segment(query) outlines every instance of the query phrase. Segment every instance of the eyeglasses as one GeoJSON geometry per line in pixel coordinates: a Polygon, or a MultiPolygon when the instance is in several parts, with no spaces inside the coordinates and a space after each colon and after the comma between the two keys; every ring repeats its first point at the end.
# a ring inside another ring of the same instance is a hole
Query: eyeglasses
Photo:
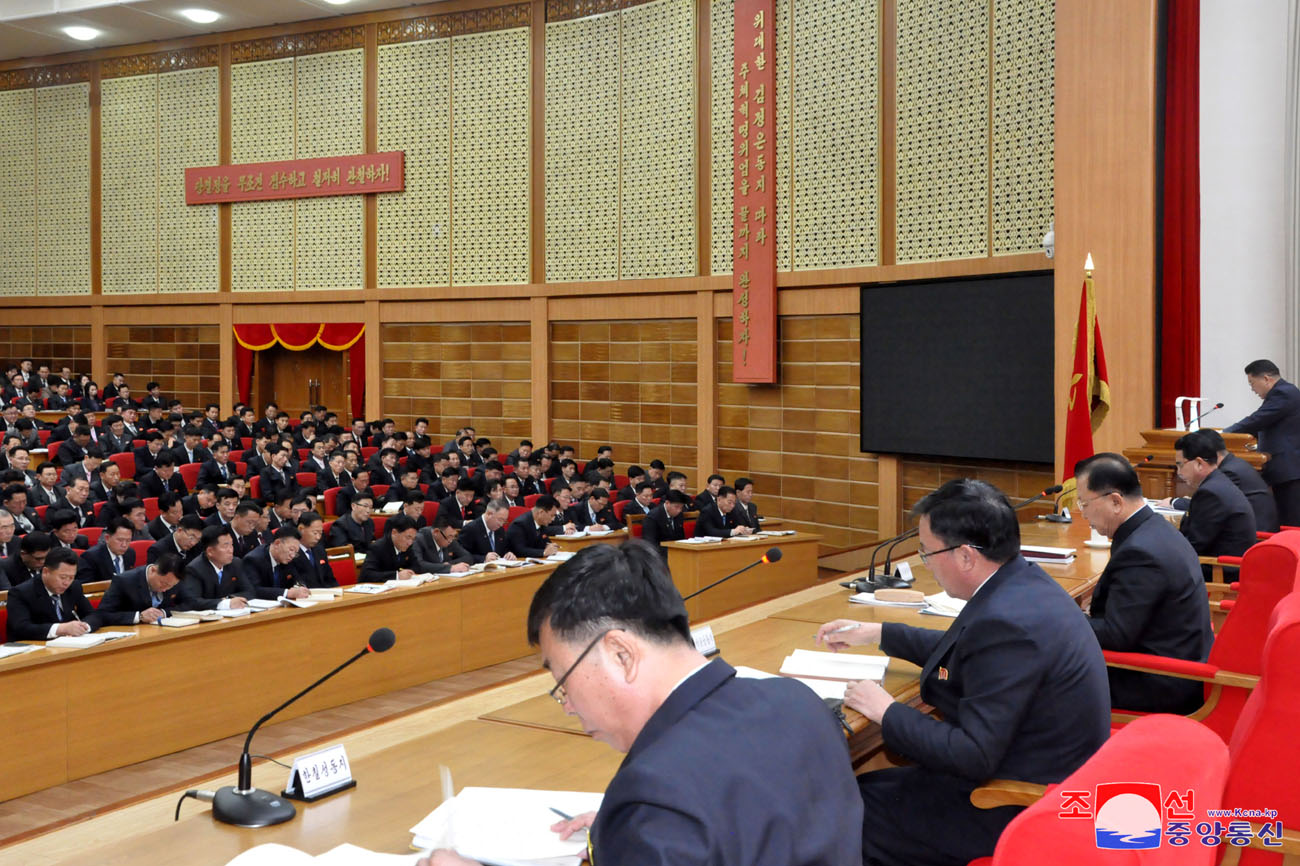
{"type": "Polygon", "coordinates": [[[1081,510],[1088,505],[1099,500],[1107,498],[1118,491],[1110,491],[1105,493],[1099,494],[1089,499],[1085,500],[1081,498],[1078,499],[1078,505],[1081,510]]]}
{"type": "Polygon", "coordinates": [[[917,550],[923,564],[927,564],[930,558],[938,555],[956,550],[962,547],[970,547],[975,550],[983,550],[981,546],[963,543],[952,546],[935,551],[929,552],[922,550],[917,550]]]}
{"type": "Polygon", "coordinates": [[[598,634],[579,655],[572,664],[558,680],[556,684],[549,692],[550,697],[562,706],[568,701],[567,692],[564,688],[564,684],[576,668],[583,660],[612,629],[606,629],[598,634]]]}

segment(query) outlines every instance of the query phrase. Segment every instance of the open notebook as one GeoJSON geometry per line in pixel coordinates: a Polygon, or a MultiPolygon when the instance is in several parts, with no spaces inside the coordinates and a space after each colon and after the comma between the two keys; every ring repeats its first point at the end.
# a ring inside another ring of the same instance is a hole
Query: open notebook
{"type": "Polygon", "coordinates": [[[443,803],[412,829],[414,846],[422,849],[451,848],[464,857],[497,866],[578,866],[586,852],[586,833],[577,833],[563,841],[549,828],[559,820],[553,808],[573,816],[598,809],[603,795],[598,793],[501,788],[468,787],[443,803]]]}

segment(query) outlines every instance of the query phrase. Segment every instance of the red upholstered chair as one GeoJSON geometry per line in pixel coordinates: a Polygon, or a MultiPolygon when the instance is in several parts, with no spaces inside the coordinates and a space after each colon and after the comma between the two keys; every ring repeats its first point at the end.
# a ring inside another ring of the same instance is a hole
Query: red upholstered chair
{"type": "Polygon", "coordinates": [[[368,463],[371,457],[378,453],[379,448],[372,446],[366,446],[361,448],[361,461],[363,464],[368,463]]]}
{"type": "Polygon", "coordinates": [[[585,460],[576,464],[577,466],[577,474],[580,475],[585,474],[587,464],[585,460]]]}
{"type": "MultiPolygon", "coordinates": [[[[1228,750],[1213,732],[1193,721],[1173,715],[1154,715],[1137,720],[1112,737],[1095,755],[1058,785],[1048,786],[1043,796],[1014,818],[1002,832],[992,857],[975,860],[971,866],[1037,866],[1049,862],[1054,866],[1114,866],[1118,864],[1188,864],[1194,866],[1215,864],[1221,849],[1202,845],[1195,839],[1185,846],[1171,846],[1165,838],[1159,848],[1142,850],[1099,850],[1094,822],[1091,818],[1060,818],[1063,791],[1088,791],[1088,801],[1095,809],[1097,785],[1105,783],[1146,782],[1158,784],[1162,801],[1171,791],[1194,791],[1194,823],[1205,818],[1205,810],[1235,803],[1222,792],[1230,772],[1228,750]]],[[[978,796],[986,789],[976,789],[971,799],[981,806],[978,796]]],[[[1165,824],[1162,811],[1157,813],[1162,828],[1165,824]]]]}
{"type": "Polygon", "coordinates": [[[338,496],[342,488],[340,487],[333,487],[324,491],[322,495],[326,515],[337,515],[336,509],[338,496]]]}
{"type": "Polygon", "coordinates": [[[177,471],[179,472],[188,489],[192,491],[197,486],[201,464],[195,463],[187,463],[179,466],[177,471]]]}
{"type": "Polygon", "coordinates": [[[615,474],[614,477],[612,492],[616,495],[618,491],[620,491],[625,488],[630,484],[630,479],[627,475],[615,474]]]}
{"type": "Polygon", "coordinates": [[[643,536],[643,528],[641,522],[638,521],[629,525],[629,532],[631,537],[640,538],[643,536]]]}
{"type": "Polygon", "coordinates": [[[146,446],[146,440],[140,439],[132,439],[132,448],[141,448],[146,446]]]}
{"type": "Polygon", "coordinates": [[[331,528],[334,522],[333,518],[328,520],[324,520],[322,524],[322,538],[327,539],[331,528]]]}
{"type": "Polygon", "coordinates": [[[554,482],[555,478],[548,477],[543,480],[547,494],[552,494],[552,486],[554,482]]]}
{"type": "Polygon", "coordinates": [[[510,475],[515,473],[516,469],[514,465],[510,464],[507,464],[502,466],[503,475],[510,475]]]}
{"type": "Polygon", "coordinates": [[[247,450],[253,447],[254,440],[250,437],[240,437],[240,443],[242,447],[242,450],[247,450]]]}
{"type": "Polygon", "coordinates": [[[43,446],[48,445],[52,432],[51,430],[38,430],[38,443],[43,446]]]}
{"type": "MultiPolygon", "coordinates": [[[[390,488],[390,485],[384,485],[371,485],[370,490],[376,498],[383,497],[387,493],[390,488]]],[[[378,506],[376,503],[376,509],[378,506]]]]}
{"type": "Polygon", "coordinates": [[[524,497],[525,506],[529,508],[533,507],[542,494],[531,494],[524,497]]]}
{"type": "Polygon", "coordinates": [[[350,545],[345,548],[347,554],[331,555],[328,560],[334,575],[340,586],[356,585],[357,579],[357,568],[352,549],[350,545]]]}
{"type": "MultiPolygon", "coordinates": [[[[122,478],[126,480],[134,478],[136,469],[134,454],[132,453],[123,452],[110,455],[109,459],[119,466],[122,478]]],[[[197,464],[195,475],[197,476],[197,464]]]]}
{"type": "Polygon", "coordinates": [[[297,451],[297,458],[299,463],[307,461],[311,455],[311,448],[299,448],[297,451]]]}
{"type": "Polygon", "coordinates": [[[90,547],[94,547],[99,541],[103,531],[103,527],[93,526],[83,527],[78,530],[78,534],[86,538],[90,547]]]}
{"type": "Polygon", "coordinates": [[[160,509],[158,503],[158,497],[150,497],[142,499],[146,509],[146,515],[149,520],[152,520],[160,515],[160,509]]]}
{"type": "Polygon", "coordinates": [[[619,500],[614,503],[613,508],[615,517],[620,521],[624,521],[624,513],[629,504],[633,500],[619,500]]]}
{"type": "Polygon", "coordinates": [[[298,472],[294,474],[299,487],[308,490],[314,489],[316,484],[316,477],[315,473],[309,472],[298,472]]]}
{"type": "Polygon", "coordinates": [[[49,507],[48,505],[35,506],[34,510],[39,519],[43,522],[45,518],[46,513],[49,507]]]}
{"type": "Polygon", "coordinates": [[[696,520],[688,520],[683,523],[684,531],[684,538],[695,538],[696,520]]]}
{"type": "Polygon", "coordinates": [[[138,540],[130,542],[130,549],[135,552],[135,561],[137,567],[146,564],[148,551],[154,542],[153,538],[144,540],[138,540]]]}
{"type": "Polygon", "coordinates": [[[0,641],[7,641],[7,610],[5,606],[0,606],[0,641]]]}
{"type": "Polygon", "coordinates": [[[248,467],[246,462],[238,461],[230,461],[235,468],[235,473],[242,477],[247,475],[248,467]]]}
{"type": "Polygon", "coordinates": [[[96,520],[98,519],[105,503],[104,501],[98,501],[93,504],[93,515],[96,520]]]}
{"type": "Polygon", "coordinates": [[[376,515],[372,517],[374,524],[374,536],[376,540],[383,538],[386,523],[388,516],[376,515]]]}
{"type": "Polygon", "coordinates": [[[248,479],[248,487],[249,495],[254,499],[260,501],[262,497],[260,481],[260,476],[254,476],[248,479]]]}
{"type": "Polygon", "coordinates": [[[472,479],[476,473],[478,467],[471,466],[466,469],[468,479],[469,478],[472,479]]]}
{"type": "Polygon", "coordinates": [[[435,522],[438,511],[439,505],[437,501],[426,500],[423,506],[422,516],[428,526],[432,526],[435,522]]]}
{"type": "MultiPolygon", "coordinates": [[[[1128,669],[1166,673],[1201,680],[1207,684],[1206,704],[1190,717],[1200,720],[1228,741],[1256,677],[1260,674],[1269,618],[1280,601],[1300,586],[1300,532],[1282,532],[1251,547],[1241,559],[1241,579],[1236,582],[1237,598],[1221,602],[1229,612],[1215,639],[1205,664],[1136,653],[1104,652],[1108,665],[1128,669]]],[[[1117,713],[1112,718],[1119,724],[1131,719],[1133,715],[1117,713]]]]}
{"type": "Polygon", "coordinates": [[[510,506],[508,513],[507,527],[511,523],[513,523],[516,518],[523,514],[528,513],[531,509],[526,506],[510,506]]]}

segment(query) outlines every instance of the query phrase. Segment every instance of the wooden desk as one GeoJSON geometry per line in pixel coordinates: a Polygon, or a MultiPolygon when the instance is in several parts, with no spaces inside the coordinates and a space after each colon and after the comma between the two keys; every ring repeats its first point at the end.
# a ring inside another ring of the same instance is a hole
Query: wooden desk
{"type": "Polygon", "coordinates": [[[563,552],[576,552],[586,547],[598,544],[620,545],[630,537],[628,530],[623,528],[604,535],[594,536],[586,535],[579,537],[575,537],[560,535],[551,538],[563,552]]]}
{"type": "Polygon", "coordinates": [[[361,647],[376,627],[391,627],[399,638],[380,663],[365,659],[284,712],[285,719],[532,654],[522,627],[533,593],[554,567],[547,565],[499,571],[371,596],[353,594],[306,609],[284,608],[182,629],[139,626],[128,628],[136,637],[87,650],[46,649],[0,661],[0,727],[26,732],[23,749],[12,751],[0,780],[0,800],[241,733],[280,698],[291,695],[361,647]]]}
{"type": "Polygon", "coordinates": [[[665,542],[661,545],[668,550],[668,566],[678,590],[685,596],[761,558],[768,549],[774,546],[782,549],[783,557],[780,562],[762,565],[687,602],[687,610],[692,622],[704,619],[760,601],[786,594],[812,585],[816,582],[819,535],[803,532],[790,536],[779,536],[743,541],[733,539],[711,544],[685,544],[681,542],[665,542]]]}

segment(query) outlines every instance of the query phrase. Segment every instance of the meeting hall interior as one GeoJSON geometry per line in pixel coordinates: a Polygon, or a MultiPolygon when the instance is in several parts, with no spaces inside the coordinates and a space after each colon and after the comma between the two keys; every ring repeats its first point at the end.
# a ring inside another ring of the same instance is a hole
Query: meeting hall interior
{"type": "Polygon", "coordinates": [[[1300,796],[1289,784],[1300,704],[1300,390],[1300,0],[252,0],[0,0],[0,722],[11,733],[0,773],[0,864],[455,863],[966,864],[1107,863],[1117,847],[1138,861],[1300,863],[1300,796]]]}

